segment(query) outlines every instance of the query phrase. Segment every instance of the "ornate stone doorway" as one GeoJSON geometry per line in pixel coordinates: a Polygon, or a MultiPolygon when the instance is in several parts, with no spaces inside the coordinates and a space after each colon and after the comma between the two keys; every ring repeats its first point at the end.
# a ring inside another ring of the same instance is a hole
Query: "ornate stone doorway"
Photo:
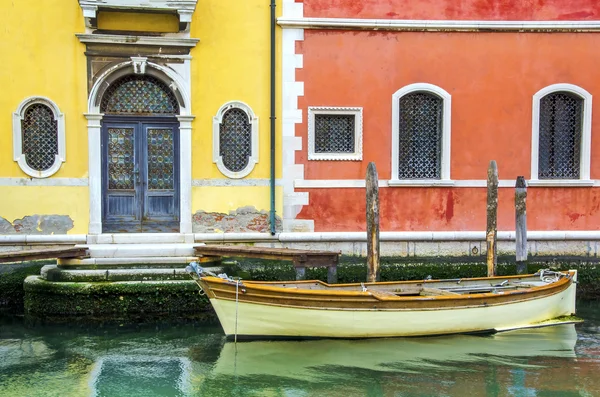
{"type": "Polygon", "coordinates": [[[161,81],[153,76],[132,74],[124,76],[113,82],[105,92],[100,103],[100,110],[104,115],[102,122],[102,232],[178,232],[180,216],[179,205],[179,182],[178,123],[175,117],[180,112],[177,99],[170,89],[161,81]]]}

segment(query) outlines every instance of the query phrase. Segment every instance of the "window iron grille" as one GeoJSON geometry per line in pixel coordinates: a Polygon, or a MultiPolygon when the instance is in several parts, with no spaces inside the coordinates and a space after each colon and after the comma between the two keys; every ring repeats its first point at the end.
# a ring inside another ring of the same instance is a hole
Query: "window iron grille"
{"type": "Polygon", "coordinates": [[[179,114],[179,107],[177,99],[171,89],[163,82],[153,76],[143,75],[127,75],[113,82],[103,95],[100,108],[102,113],[109,114],[121,114],[152,115],[175,114],[179,114]]]}
{"type": "Polygon", "coordinates": [[[28,107],[21,122],[23,152],[27,165],[34,170],[40,171],[44,171],[52,167],[58,154],[58,126],[52,110],[47,105],[36,103],[28,107]]]}
{"type": "Polygon", "coordinates": [[[583,111],[583,99],[567,92],[556,92],[544,96],[540,101],[538,174],[539,179],[580,179],[581,146],[583,111]]]}
{"type": "Polygon", "coordinates": [[[443,99],[433,94],[422,92],[418,92],[405,95],[399,99],[399,138],[398,179],[441,179],[441,147],[443,123],[443,99]]]}
{"type": "Polygon", "coordinates": [[[174,150],[173,133],[172,129],[161,129],[155,128],[148,130],[147,144],[148,146],[148,189],[154,190],[174,189],[174,160],[175,154],[174,150]]]}
{"type": "Polygon", "coordinates": [[[219,153],[222,159],[224,165],[230,172],[239,172],[243,170],[248,166],[251,154],[252,146],[252,135],[251,126],[248,115],[242,109],[236,108],[231,108],[224,113],[219,131],[219,153]]]}
{"type": "Polygon", "coordinates": [[[355,153],[355,115],[349,115],[315,114],[314,123],[315,134],[314,147],[315,153],[355,153]]]}
{"type": "Polygon", "coordinates": [[[132,190],[135,188],[134,183],[134,130],[131,128],[108,128],[108,189],[121,190],[132,190]]]}

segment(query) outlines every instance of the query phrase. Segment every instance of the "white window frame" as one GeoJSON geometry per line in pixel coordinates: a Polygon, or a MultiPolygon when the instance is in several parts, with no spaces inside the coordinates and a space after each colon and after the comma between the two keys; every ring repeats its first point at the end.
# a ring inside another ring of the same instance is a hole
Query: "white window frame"
{"type": "Polygon", "coordinates": [[[64,115],[55,103],[46,97],[36,96],[32,96],[21,102],[17,109],[13,114],[13,159],[19,166],[24,173],[34,178],[48,178],[57,172],[66,160],[65,129],[64,115]],[[26,156],[23,152],[22,129],[22,121],[28,108],[35,104],[42,104],[48,107],[53,111],[54,118],[57,123],[57,139],[58,153],[55,157],[53,165],[46,170],[40,171],[31,168],[26,161],[26,156]]]}
{"type": "Polygon", "coordinates": [[[451,95],[442,88],[432,84],[426,83],[414,83],[406,86],[395,92],[392,96],[392,178],[389,182],[389,186],[428,186],[453,185],[454,183],[450,178],[451,129],[451,95]],[[401,97],[414,92],[422,92],[431,93],[442,99],[443,103],[442,137],[441,148],[441,162],[440,179],[411,179],[413,180],[399,179],[398,175],[399,157],[399,101],[401,97]]]}
{"type": "Polygon", "coordinates": [[[576,85],[565,83],[561,83],[548,86],[537,92],[533,97],[532,133],[531,175],[528,185],[533,186],[537,185],[542,186],[592,186],[594,183],[590,178],[591,138],[592,102],[592,95],[584,89],[576,85]],[[539,133],[540,111],[540,100],[547,95],[554,92],[569,92],[583,99],[584,103],[583,106],[582,129],[580,157],[580,179],[539,179],[539,133]]]}
{"type": "Polygon", "coordinates": [[[240,179],[250,174],[259,160],[259,131],[258,118],[249,106],[243,102],[239,101],[230,101],[221,106],[213,120],[213,161],[221,173],[226,176],[233,179],[240,179]],[[225,113],[232,108],[238,108],[245,112],[249,119],[251,127],[251,154],[249,158],[248,164],[243,170],[236,172],[227,169],[223,162],[222,157],[219,153],[220,143],[220,127],[225,113]]]}
{"type": "Polygon", "coordinates": [[[363,107],[308,107],[308,160],[345,160],[358,161],[362,160],[363,151],[362,146],[363,124],[363,107]],[[315,150],[315,115],[353,115],[355,119],[354,143],[355,151],[352,153],[317,153],[315,150]]]}

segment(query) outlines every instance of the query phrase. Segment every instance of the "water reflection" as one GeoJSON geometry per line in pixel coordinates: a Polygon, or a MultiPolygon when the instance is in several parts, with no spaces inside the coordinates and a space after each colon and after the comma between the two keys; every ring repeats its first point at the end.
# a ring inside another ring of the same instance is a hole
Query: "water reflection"
{"type": "Polygon", "coordinates": [[[259,395],[288,396],[534,396],[600,396],[600,383],[595,375],[599,369],[600,343],[597,332],[600,322],[593,319],[581,325],[567,325],[509,332],[488,336],[457,336],[399,339],[361,340],[331,340],[233,343],[225,341],[220,329],[186,325],[180,326],[104,329],[31,328],[18,324],[0,324],[0,396],[254,396],[259,395]]]}
{"type": "Polygon", "coordinates": [[[321,378],[325,376],[337,376],[351,368],[374,371],[391,371],[412,373],[434,368],[438,370],[452,367],[448,363],[461,363],[489,362],[504,363],[509,362],[514,366],[528,365],[527,361],[518,359],[525,357],[551,357],[574,358],[577,333],[573,324],[501,333],[487,336],[473,336],[465,335],[419,338],[357,340],[326,340],[234,343],[229,342],[224,345],[214,368],[214,373],[240,376],[257,375],[280,376],[301,379],[321,378]]]}

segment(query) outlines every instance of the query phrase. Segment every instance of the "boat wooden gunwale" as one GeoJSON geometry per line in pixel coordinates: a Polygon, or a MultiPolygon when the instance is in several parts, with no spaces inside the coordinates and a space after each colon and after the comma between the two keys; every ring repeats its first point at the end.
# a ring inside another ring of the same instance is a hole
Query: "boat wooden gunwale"
{"type": "Polygon", "coordinates": [[[575,289],[576,271],[552,272],[556,280],[541,282],[539,274],[527,275],[484,277],[464,279],[401,281],[331,285],[318,280],[309,280],[278,282],[242,281],[205,275],[196,276],[197,283],[207,295],[216,311],[226,334],[261,338],[282,337],[336,337],[351,338],[430,335],[489,331],[529,327],[559,317],[575,314],[575,289]],[[358,321],[362,324],[358,326],[351,321],[358,321]],[[377,326],[378,321],[386,324],[377,326]]]}

